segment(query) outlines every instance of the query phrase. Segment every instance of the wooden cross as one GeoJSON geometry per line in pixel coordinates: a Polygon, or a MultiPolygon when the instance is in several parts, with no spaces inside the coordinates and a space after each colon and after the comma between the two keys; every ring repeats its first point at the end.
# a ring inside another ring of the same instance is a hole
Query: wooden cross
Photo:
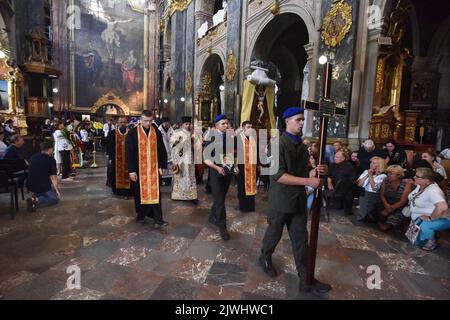
{"type": "MultiPolygon", "coordinates": [[[[325,155],[327,136],[328,122],[330,118],[336,115],[345,115],[346,110],[342,108],[336,108],[336,102],[330,98],[331,83],[332,75],[332,65],[328,61],[324,67],[324,79],[322,96],[318,102],[305,100],[301,102],[304,109],[318,111],[320,114],[319,149],[319,165],[326,163],[325,155]]],[[[322,189],[318,188],[315,192],[315,197],[312,207],[310,236],[307,259],[307,270],[306,283],[309,287],[313,285],[316,259],[319,228],[320,215],[322,199],[322,189]]],[[[319,175],[320,179],[325,177],[319,175]]]]}

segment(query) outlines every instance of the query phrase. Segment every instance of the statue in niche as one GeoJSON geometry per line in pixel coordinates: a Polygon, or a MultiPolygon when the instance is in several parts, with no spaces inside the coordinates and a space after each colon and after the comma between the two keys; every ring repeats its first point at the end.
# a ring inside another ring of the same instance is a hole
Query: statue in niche
{"type": "Polygon", "coordinates": [[[262,129],[271,128],[269,113],[269,107],[267,101],[267,87],[275,87],[276,82],[267,76],[268,69],[263,68],[252,65],[254,72],[248,78],[249,81],[256,86],[254,96],[252,109],[250,119],[251,123],[254,125],[255,129],[262,129]]]}
{"type": "Polygon", "coordinates": [[[308,100],[309,98],[309,90],[310,72],[310,67],[309,63],[307,63],[304,68],[303,71],[303,76],[302,93],[301,100],[308,100]]]}
{"type": "Polygon", "coordinates": [[[213,17],[213,26],[216,26],[223,22],[227,19],[227,1],[223,1],[222,6],[223,8],[216,13],[213,17]]]}
{"type": "Polygon", "coordinates": [[[257,88],[257,93],[258,101],[257,108],[260,113],[258,119],[258,124],[263,124],[262,121],[263,117],[265,113],[264,108],[264,102],[266,95],[266,91],[264,86],[260,85],[257,88]]]}

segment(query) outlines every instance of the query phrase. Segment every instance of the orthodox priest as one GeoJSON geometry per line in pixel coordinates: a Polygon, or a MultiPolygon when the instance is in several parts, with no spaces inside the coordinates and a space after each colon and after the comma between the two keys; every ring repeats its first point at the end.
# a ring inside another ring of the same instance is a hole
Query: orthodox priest
{"type": "Polygon", "coordinates": [[[125,152],[125,143],[129,130],[127,127],[127,118],[123,116],[118,119],[118,128],[115,129],[109,132],[106,143],[107,147],[107,153],[109,160],[109,182],[114,194],[118,196],[122,196],[128,199],[131,195],[131,186],[125,152]]]}
{"type": "Polygon", "coordinates": [[[255,196],[257,192],[257,159],[258,155],[257,148],[257,144],[255,132],[252,128],[251,122],[245,121],[242,125],[242,129],[236,138],[237,142],[239,162],[238,163],[239,173],[237,176],[237,181],[239,205],[239,209],[243,212],[255,212],[255,196]]]}
{"type": "Polygon", "coordinates": [[[161,204],[160,181],[160,174],[159,170],[161,169],[161,175],[165,175],[167,168],[167,155],[161,133],[156,125],[153,124],[153,114],[147,110],[143,110],[141,118],[141,123],[130,131],[127,136],[126,143],[126,154],[128,165],[129,177],[132,183],[132,188],[134,196],[138,222],[144,222],[146,217],[153,218],[156,227],[164,227],[169,224],[163,220],[161,204]]]}
{"type": "Polygon", "coordinates": [[[170,145],[172,153],[172,158],[173,164],[172,168],[173,174],[173,181],[172,200],[179,200],[190,201],[197,205],[198,203],[197,186],[195,172],[195,166],[192,153],[193,149],[192,137],[192,128],[191,117],[182,117],[182,124],[181,128],[173,133],[170,140],[170,145]]]}

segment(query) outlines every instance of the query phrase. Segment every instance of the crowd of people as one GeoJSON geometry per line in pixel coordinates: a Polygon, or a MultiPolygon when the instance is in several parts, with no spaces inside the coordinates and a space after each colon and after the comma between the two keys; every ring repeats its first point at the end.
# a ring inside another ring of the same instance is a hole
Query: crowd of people
{"type": "MultiPolygon", "coordinates": [[[[334,143],[334,159],[330,164],[326,187],[326,192],[333,194],[337,203],[331,203],[327,205],[343,207],[345,213],[349,215],[353,214],[353,207],[357,208],[356,219],[361,222],[370,223],[377,223],[379,228],[384,231],[393,230],[400,232],[406,232],[414,226],[421,226],[421,230],[415,243],[425,250],[432,250],[436,248],[436,233],[450,228],[448,204],[448,179],[445,169],[437,160],[436,154],[431,151],[426,151],[417,155],[410,165],[405,150],[401,149],[395,141],[390,140],[385,143],[383,149],[378,149],[372,140],[368,139],[362,143],[361,148],[357,151],[351,151],[343,147],[342,143],[334,143]],[[357,197],[359,201],[358,206],[353,206],[353,202],[357,197]]],[[[314,165],[317,151],[315,145],[311,144],[309,149],[312,158],[311,163],[314,165]]]]}

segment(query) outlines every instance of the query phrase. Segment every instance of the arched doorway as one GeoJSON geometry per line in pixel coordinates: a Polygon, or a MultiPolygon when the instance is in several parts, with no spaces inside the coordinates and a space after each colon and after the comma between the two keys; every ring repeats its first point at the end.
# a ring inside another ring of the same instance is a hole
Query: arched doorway
{"type": "Polygon", "coordinates": [[[106,121],[108,116],[130,115],[130,111],[128,107],[118,96],[111,92],[109,92],[103,96],[95,103],[90,112],[97,120],[101,120],[106,121]]]}
{"type": "Polygon", "coordinates": [[[258,60],[267,65],[269,71],[268,76],[277,82],[276,89],[275,112],[275,116],[281,116],[285,109],[290,106],[296,105],[300,105],[302,93],[303,75],[303,71],[307,62],[307,54],[304,46],[309,43],[309,38],[307,26],[301,17],[292,13],[285,13],[277,16],[268,23],[258,37],[252,52],[251,61],[254,62],[258,60]]]}
{"type": "Polygon", "coordinates": [[[96,112],[94,116],[97,121],[101,120],[104,124],[108,119],[112,118],[117,117],[121,115],[124,115],[124,113],[120,107],[118,105],[114,104],[106,104],[104,105],[99,107],[96,112]]]}
{"type": "Polygon", "coordinates": [[[224,67],[223,62],[219,55],[215,54],[211,54],[206,60],[203,66],[200,79],[201,91],[199,96],[201,112],[197,112],[201,120],[207,122],[215,116],[224,112],[222,107],[224,104],[224,67]],[[208,105],[210,106],[208,110],[208,105]]]}

